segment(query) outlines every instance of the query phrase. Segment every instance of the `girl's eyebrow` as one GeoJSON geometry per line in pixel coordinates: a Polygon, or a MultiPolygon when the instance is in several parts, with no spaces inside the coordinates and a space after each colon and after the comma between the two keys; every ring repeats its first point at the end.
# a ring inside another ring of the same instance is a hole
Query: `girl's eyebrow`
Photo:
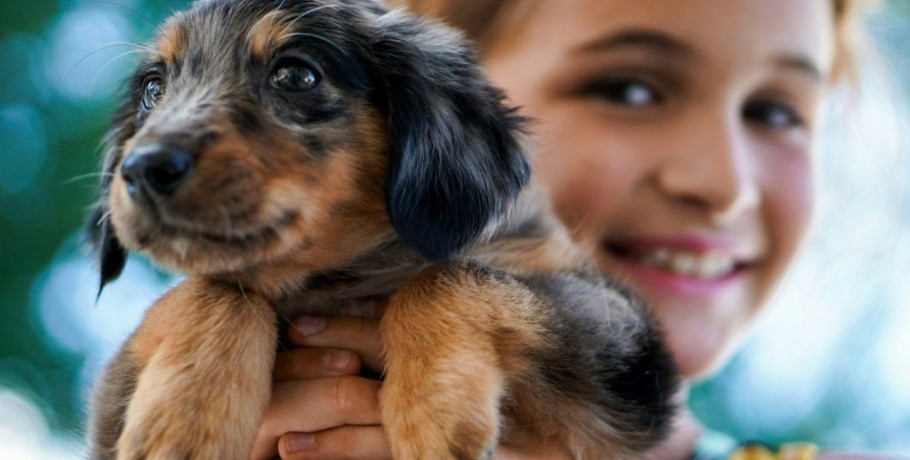
{"type": "Polygon", "coordinates": [[[650,29],[632,28],[609,34],[586,43],[574,49],[574,52],[586,54],[629,48],[640,48],[677,59],[688,60],[697,60],[699,56],[694,49],[683,41],[666,33],[650,29]]]}
{"type": "MultiPolygon", "coordinates": [[[[664,32],[645,28],[630,28],[603,36],[576,47],[573,52],[581,54],[588,54],[623,49],[636,48],[663,55],[678,61],[698,61],[700,57],[699,53],[684,41],[664,32]]],[[[806,75],[815,80],[823,80],[823,73],[819,66],[807,56],[797,53],[783,53],[773,58],[773,64],[779,68],[797,71],[806,75]]]]}
{"type": "Polygon", "coordinates": [[[776,67],[784,69],[793,70],[808,76],[812,79],[818,81],[822,81],[824,75],[819,66],[813,60],[806,56],[799,54],[781,54],[773,59],[773,63],[776,67]]]}

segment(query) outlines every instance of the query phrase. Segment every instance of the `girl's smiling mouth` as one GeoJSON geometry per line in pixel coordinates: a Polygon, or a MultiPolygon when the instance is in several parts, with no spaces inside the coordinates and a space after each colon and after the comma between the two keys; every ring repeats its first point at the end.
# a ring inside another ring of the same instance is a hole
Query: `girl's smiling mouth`
{"type": "Polygon", "coordinates": [[[728,238],[711,237],[692,235],[675,235],[663,237],[614,239],[602,242],[601,247],[605,254],[617,264],[622,273],[659,290],[676,295],[702,298],[713,297],[734,286],[759,259],[756,251],[742,249],[742,245],[728,238]]]}

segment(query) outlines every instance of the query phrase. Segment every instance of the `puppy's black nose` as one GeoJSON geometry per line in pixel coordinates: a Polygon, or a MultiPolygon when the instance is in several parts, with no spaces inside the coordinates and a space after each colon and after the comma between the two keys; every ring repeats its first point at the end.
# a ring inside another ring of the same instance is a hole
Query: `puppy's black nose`
{"type": "Polygon", "coordinates": [[[192,173],[194,162],[192,154],[184,149],[159,143],[139,147],[131,152],[121,168],[121,175],[127,184],[130,194],[136,194],[140,189],[166,196],[173,194],[192,173]]]}

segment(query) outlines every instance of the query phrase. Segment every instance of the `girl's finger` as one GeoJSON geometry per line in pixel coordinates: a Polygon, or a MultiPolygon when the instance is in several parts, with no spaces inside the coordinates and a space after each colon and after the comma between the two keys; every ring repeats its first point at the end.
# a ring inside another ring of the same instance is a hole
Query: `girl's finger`
{"type": "Polygon", "coordinates": [[[390,448],[382,426],[344,426],[314,433],[288,433],[281,437],[278,444],[278,450],[283,460],[301,460],[305,459],[344,460],[348,459],[369,460],[384,460],[392,458],[390,448]]]}
{"type": "Polygon", "coordinates": [[[377,372],[382,370],[382,363],[380,358],[381,348],[381,340],[379,328],[379,319],[375,318],[345,317],[301,317],[294,320],[289,328],[288,337],[292,344],[303,346],[312,347],[346,349],[357,353],[360,357],[364,366],[377,372]]]}
{"type": "Polygon", "coordinates": [[[317,432],[348,425],[379,425],[381,421],[378,398],[381,382],[360,377],[348,375],[306,380],[298,380],[274,384],[271,402],[261,423],[251,454],[252,459],[268,459],[276,454],[278,437],[290,432],[317,432]]]}
{"type": "Polygon", "coordinates": [[[275,382],[280,382],[343,375],[355,375],[360,372],[361,362],[357,354],[348,350],[317,348],[296,348],[277,354],[273,375],[275,382]]]}

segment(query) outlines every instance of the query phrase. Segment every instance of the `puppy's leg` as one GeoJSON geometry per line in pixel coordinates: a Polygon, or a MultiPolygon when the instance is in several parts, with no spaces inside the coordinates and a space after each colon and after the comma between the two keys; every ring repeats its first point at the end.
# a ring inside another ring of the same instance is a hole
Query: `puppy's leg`
{"type": "Polygon", "coordinates": [[[528,291],[509,278],[474,266],[463,264],[448,269],[434,268],[424,271],[391,298],[382,322],[382,327],[387,374],[381,397],[383,422],[392,445],[394,457],[399,460],[432,459],[472,459],[489,458],[499,433],[499,402],[505,391],[505,383],[515,371],[513,361],[500,355],[504,348],[497,337],[509,336],[516,349],[533,348],[539,335],[531,324],[513,310],[526,309],[533,300],[528,291]],[[511,331],[503,331],[503,316],[512,316],[511,331]]]}
{"type": "Polygon", "coordinates": [[[276,327],[273,310],[265,301],[251,294],[246,295],[238,289],[198,278],[192,278],[167,295],[154,306],[129,344],[130,357],[143,365],[127,408],[123,432],[117,444],[117,459],[244,459],[248,457],[258,424],[270,397],[271,376],[276,338],[276,327]]]}
{"type": "Polygon", "coordinates": [[[127,403],[132,395],[139,370],[139,365],[128,352],[132,338],[123,347],[107,366],[98,380],[93,392],[90,414],[89,427],[89,458],[93,460],[113,460],[116,456],[116,443],[123,430],[123,421],[127,403]]]}

